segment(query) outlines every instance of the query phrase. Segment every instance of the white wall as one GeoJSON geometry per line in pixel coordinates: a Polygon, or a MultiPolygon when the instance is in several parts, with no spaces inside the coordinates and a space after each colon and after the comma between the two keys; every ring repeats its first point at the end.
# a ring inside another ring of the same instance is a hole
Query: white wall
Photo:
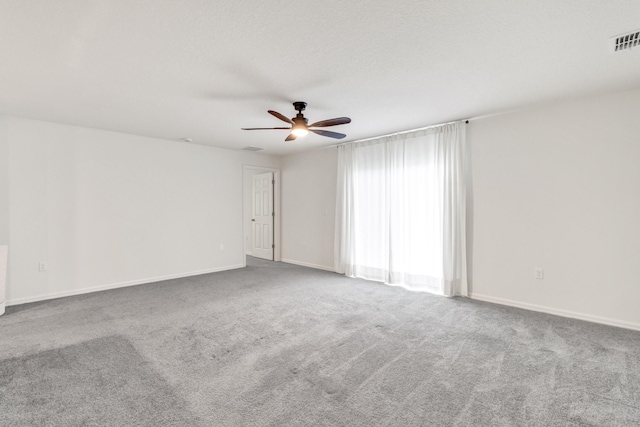
{"type": "Polygon", "coordinates": [[[251,255],[252,253],[252,220],[251,222],[252,214],[253,201],[252,188],[252,177],[254,174],[259,172],[254,169],[250,169],[245,166],[243,173],[243,216],[244,238],[244,246],[246,254],[251,255]]]}
{"type": "Polygon", "coordinates": [[[7,248],[9,237],[9,218],[8,211],[9,207],[8,158],[9,153],[8,146],[8,142],[5,136],[5,119],[0,115],[0,314],[3,314],[5,310],[5,292],[6,270],[6,262],[7,248]]]}
{"type": "MultiPolygon", "coordinates": [[[[242,228],[242,185],[243,163],[278,168],[279,158],[253,153],[226,150],[151,138],[9,117],[5,117],[5,139],[9,145],[9,238],[11,251],[7,300],[11,304],[160,279],[240,267],[244,264],[242,228]],[[48,272],[38,272],[38,261],[48,261],[48,272]]],[[[6,174],[7,167],[0,164],[0,173],[6,174]]]]}
{"type": "Polygon", "coordinates": [[[314,267],[333,271],[334,232],[337,161],[337,149],[333,147],[300,154],[289,155],[282,158],[282,236],[283,246],[282,261],[314,267]]]}
{"type": "Polygon", "coordinates": [[[4,117],[0,116],[0,245],[7,245],[9,236],[9,217],[8,215],[9,199],[8,167],[9,145],[5,135],[6,126],[4,117]]]}
{"type": "Polygon", "coordinates": [[[640,90],[542,106],[530,110],[472,121],[467,132],[472,148],[474,198],[472,291],[473,297],[575,317],[640,329],[640,183],[640,128],[637,116],[640,109],[640,90]],[[544,280],[533,279],[536,266],[544,267],[544,280]]]}

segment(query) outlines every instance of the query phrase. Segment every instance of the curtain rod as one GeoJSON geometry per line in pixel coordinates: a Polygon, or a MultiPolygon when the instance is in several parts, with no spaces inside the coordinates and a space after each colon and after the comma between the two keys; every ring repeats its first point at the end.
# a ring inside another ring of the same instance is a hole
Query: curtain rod
{"type": "MultiPolygon", "coordinates": [[[[451,121],[453,122],[448,122],[440,124],[423,127],[409,130],[392,133],[378,136],[361,139],[353,141],[350,141],[334,145],[328,146],[330,147],[334,146],[337,147],[348,144],[361,142],[378,139],[388,137],[405,134],[437,127],[456,122],[457,121],[451,121]]],[[[464,120],[465,124],[469,123],[469,119],[464,120]]]]}

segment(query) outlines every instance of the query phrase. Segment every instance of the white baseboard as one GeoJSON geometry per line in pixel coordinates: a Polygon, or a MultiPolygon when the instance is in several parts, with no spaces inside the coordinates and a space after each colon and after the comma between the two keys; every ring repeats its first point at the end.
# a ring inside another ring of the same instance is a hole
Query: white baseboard
{"type": "Polygon", "coordinates": [[[282,258],[281,261],[282,262],[288,263],[296,265],[308,267],[322,270],[334,272],[335,271],[333,267],[329,267],[305,262],[282,258]]]}
{"type": "Polygon", "coordinates": [[[135,280],[91,287],[77,289],[43,294],[37,296],[13,299],[6,301],[6,305],[9,306],[22,304],[52,299],[89,293],[125,287],[138,285],[168,280],[193,276],[241,268],[246,267],[241,264],[227,266],[209,269],[169,275],[135,280]]]}
{"type": "Polygon", "coordinates": [[[640,323],[621,320],[582,313],[532,304],[485,295],[474,293],[470,294],[471,299],[520,308],[533,311],[540,312],[597,323],[612,326],[635,330],[640,330],[640,323]]]}
{"type": "Polygon", "coordinates": [[[3,303],[0,303],[0,315],[4,314],[5,310],[5,302],[1,302],[3,303]]]}

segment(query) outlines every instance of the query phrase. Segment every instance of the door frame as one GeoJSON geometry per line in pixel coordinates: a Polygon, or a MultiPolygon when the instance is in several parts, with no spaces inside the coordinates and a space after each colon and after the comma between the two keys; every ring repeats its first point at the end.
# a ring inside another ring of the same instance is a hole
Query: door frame
{"type": "Polygon", "coordinates": [[[252,181],[246,182],[245,176],[247,171],[253,171],[254,173],[273,172],[274,176],[274,194],[273,206],[275,214],[274,217],[274,232],[273,241],[275,246],[274,251],[274,261],[281,262],[281,193],[280,189],[281,185],[281,169],[249,165],[245,164],[243,167],[243,174],[242,221],[242,236],[243,264],[246,268],[246,244],[245,239],[248,225],[245,220],[245,213],[247,209],[251,210],[253,206],[246,206],[244,192],[247,185],[252,188],[252,181]]]}

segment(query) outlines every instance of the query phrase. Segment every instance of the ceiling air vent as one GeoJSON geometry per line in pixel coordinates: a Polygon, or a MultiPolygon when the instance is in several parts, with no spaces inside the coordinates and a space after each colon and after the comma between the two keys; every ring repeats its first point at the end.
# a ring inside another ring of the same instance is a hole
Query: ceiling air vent
{"type": "Polygon", "coordinates": [[[244,151],[248,151],[255,152],[263,150],[263,148],[261,148],[253,146],[248,146],[241,149],[244,151]]]}
{"type": "Polygon", "coordinates": [[[629,33],[624,34],[616,36],[610,38],[610,44],[612,52],[617,52],[623,50],[629,49],[640,46],[640,30],[636,30],[629,33]]]}

